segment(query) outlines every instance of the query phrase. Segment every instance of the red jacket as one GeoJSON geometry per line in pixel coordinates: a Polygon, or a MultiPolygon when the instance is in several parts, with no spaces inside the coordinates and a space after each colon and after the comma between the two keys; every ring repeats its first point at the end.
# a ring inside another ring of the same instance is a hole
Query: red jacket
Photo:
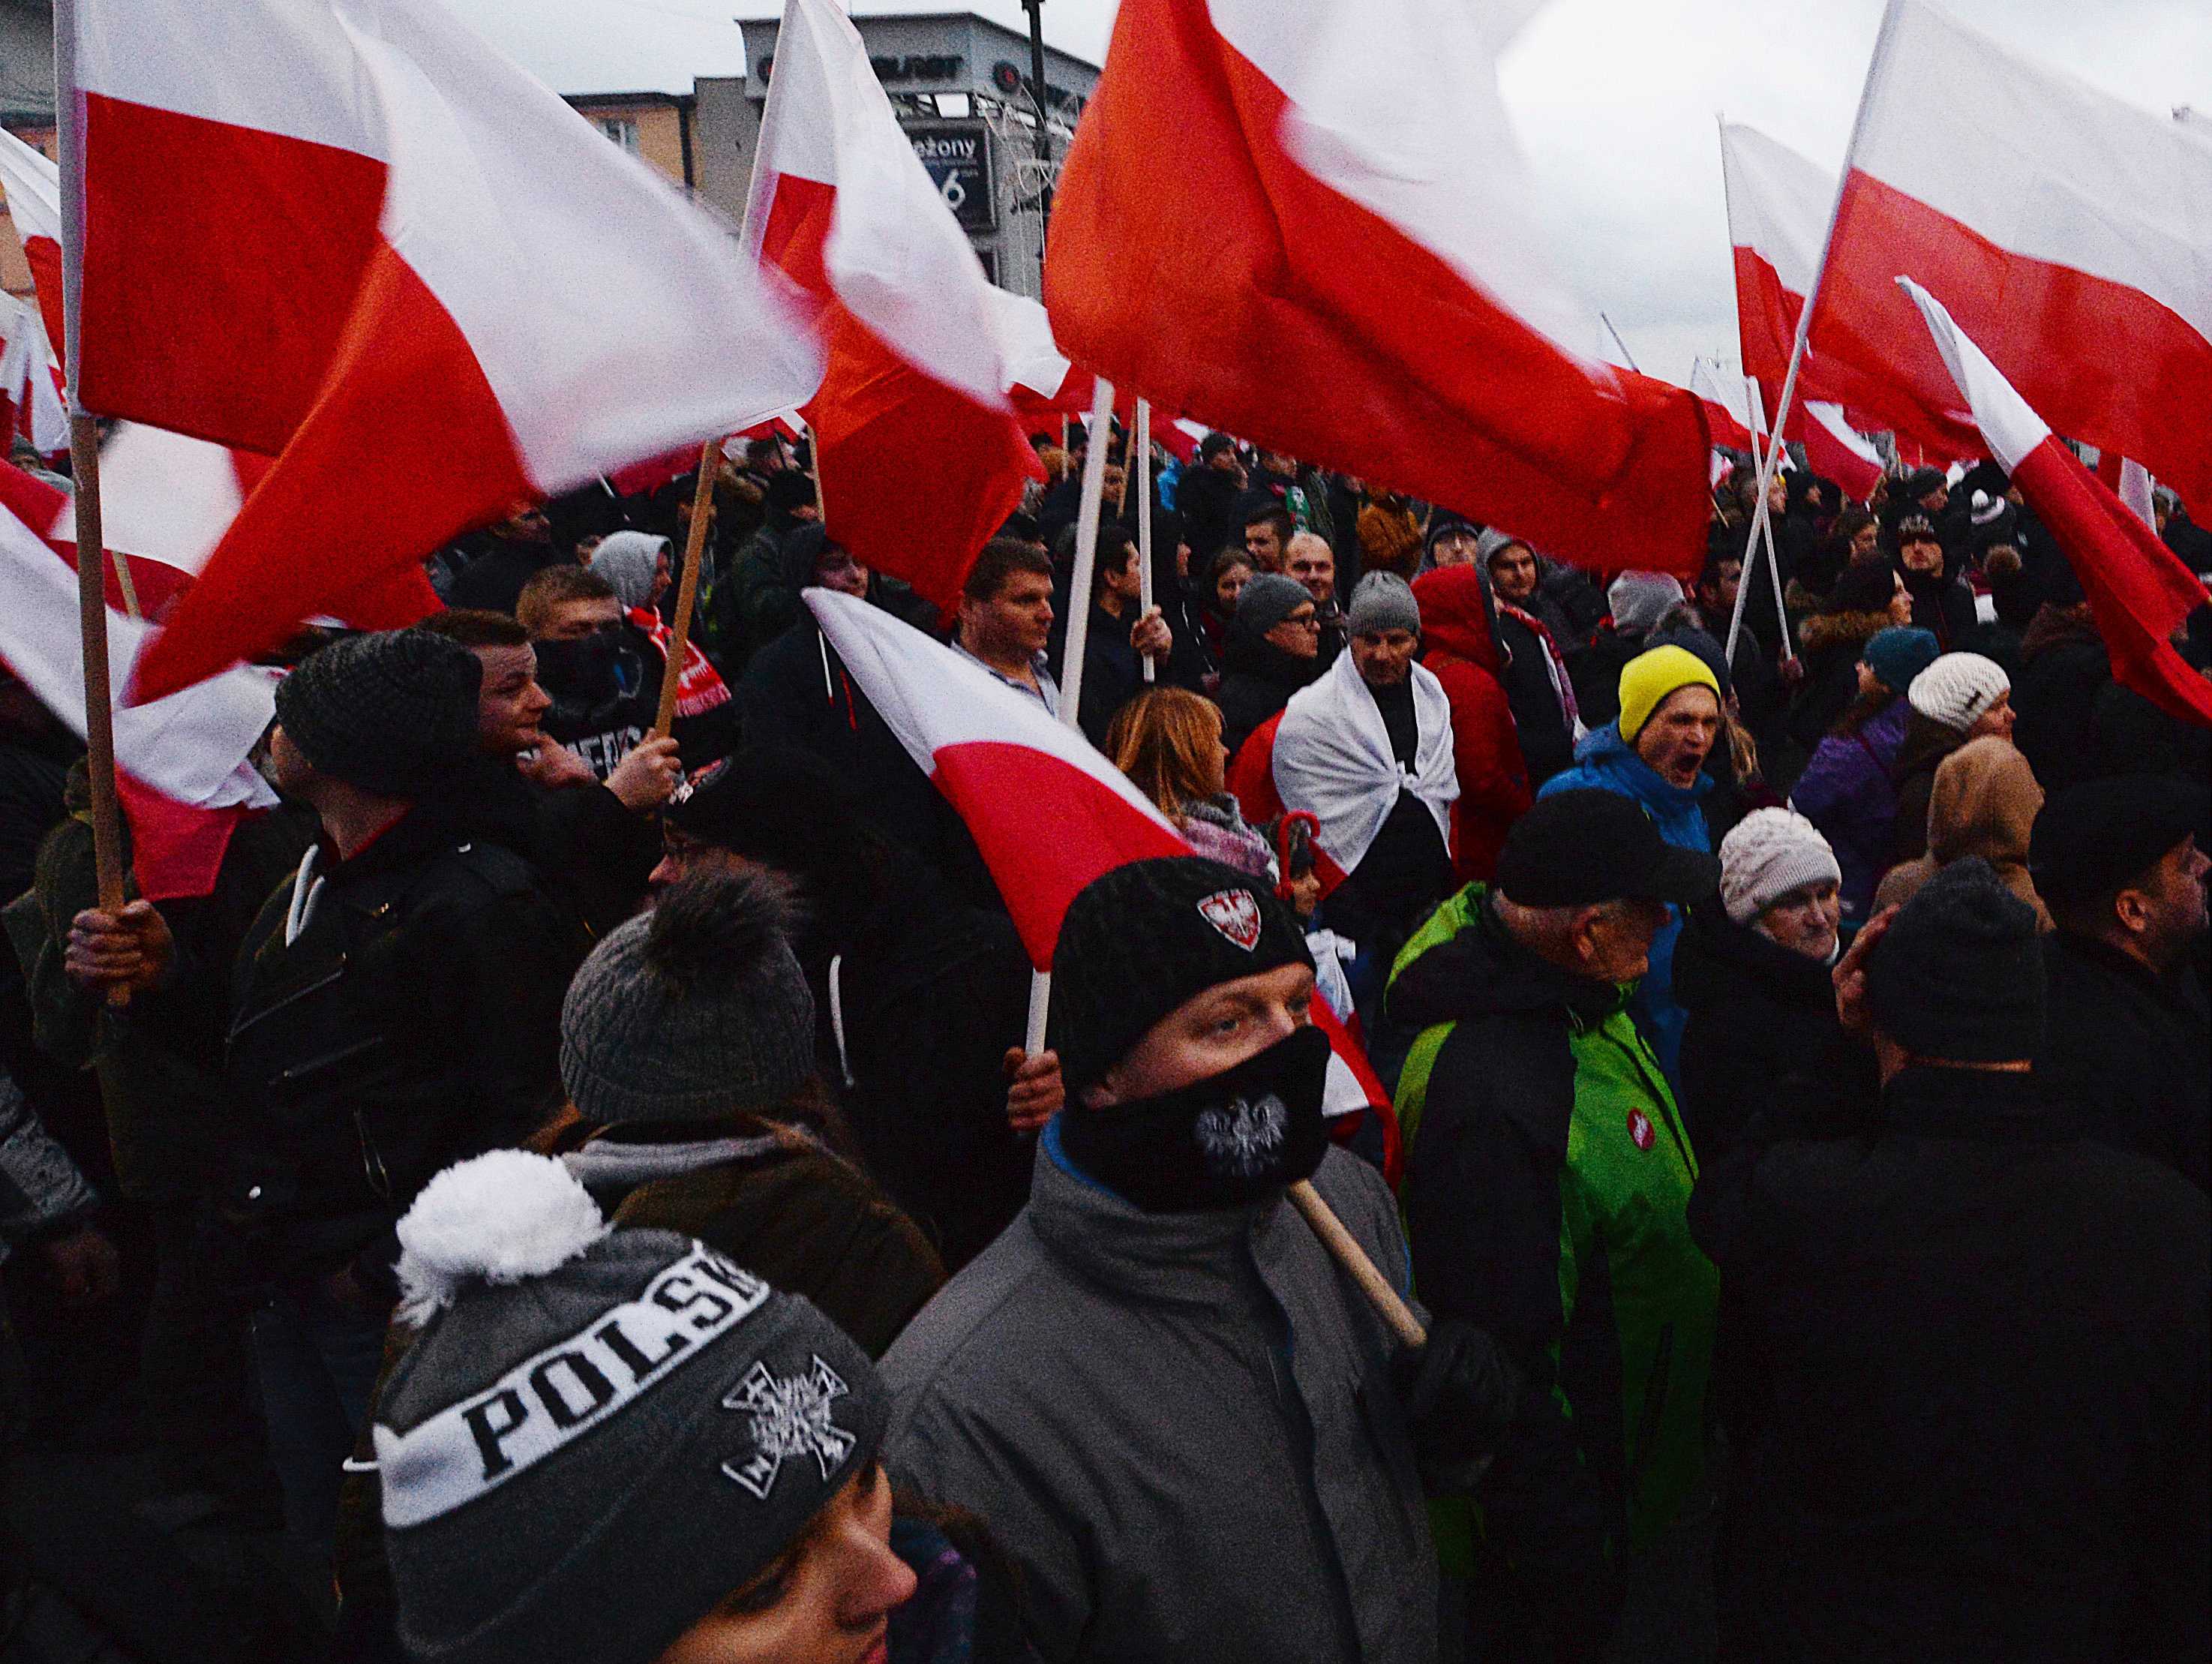
{"type": "Polygon", "coordinates": [[[1418,576],[1412,586],[1422,615],[1423,665],[1437,676],[1449,698],[1460,796],[1453,808],[1455,870],[1460,883],[1491,880],[1507,832],[1534,799],[1500,673],[1502,667],[1477,568],[1465,565],[1431,570],[1418,576]]]}

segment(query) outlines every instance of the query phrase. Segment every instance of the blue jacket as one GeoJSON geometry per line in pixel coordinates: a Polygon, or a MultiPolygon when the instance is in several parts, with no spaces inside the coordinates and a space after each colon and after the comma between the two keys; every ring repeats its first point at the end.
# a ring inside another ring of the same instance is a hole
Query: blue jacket
{"type": "MultiPolygon", "coordinates": [[[[1589,733],[1577,747],[1575,765],[1547,779],[1538,795],[1544,797],[1570,789],[1596,789],[1626,795],[1644,807],[1669,844],[1711,854],[1711,833],[1698,803],[1714,785],[1704,774],[1689,789],[1674,787],[1643,760],[1620,735],[1617,720],[1589,733]]],[[[1673,958],[1682,925],[1681,910],[1672,907],[1668,922],[1654,938],[1648,972],[1639,984],[1631,1008],[1644,1029],[1671,1085],[1678,1085],[1678,1058],[1686,1015],[1673,994],[1673,958]]]]}

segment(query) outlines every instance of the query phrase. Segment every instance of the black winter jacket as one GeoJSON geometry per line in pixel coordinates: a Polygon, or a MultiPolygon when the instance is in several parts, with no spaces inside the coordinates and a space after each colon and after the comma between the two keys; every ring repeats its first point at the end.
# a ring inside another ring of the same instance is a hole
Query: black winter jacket
{"type": "Polygon", "coordinates": [[[1318,676],[1322,667],[1319,658],[1297,659],[1262,639],[1252,639],[1232,626],[1224,655],[1224,671],[1214,698],[1224,716],[1223,743],[1233,758],[1251,734],[1283,710],[1291,696],[1318,676]]]}
{"type": "Polygon", "coordinates": [[[2162,1161],[2203,1190],[2208,1188],[2208,1134],[2212,1134],[2212,1010],[2198,968],[2185,960],[2160,976],[2128,956],[2061,929],[2040,940],[2048,980],[2046,1040],[2036,1070],[2052,1097],[2077,1111],[2083,1136],[2162,1161]]]}
{"type": "Polygon", "coordinates": [[[2076,1138],[2068,1111],[2047,1103],[2033,1076],[1913,1066],[1883,1090],[1879,1133],[1820,1142],[1772,1142],[1791,1129],[1766,1119],[1729,1159],[1705,1167],[1690,1216],[1740,1320],[1729,1338],[1753,1353],[1768,1394],[1755,1435],[1741,1445],[1718,1573],[1726,1656],[1787,1664],[1800,1661],[2203,1659],[2208,1648],[2207,1442],[2212,1240],[2205,1196],[2155,1163],[2076,1138]]]}
{"type": "Polygon", "coordinates": [[[1692,905],[1674,958],[1674,995],[1689,1013],[1680,1053],[1680,1108],[1701,1163],[1711,1164],[1737,1145],[1753,1118],[1781,1094],[1815,1081],[1829,1090],[1840,1081],[1864,1095],[1876,1088],[1871,1053],[1844,1037],[1837,1018],[1830,967],[1730,921],[1716,899],[1692,905]]]}
{"type": "Polygon", "coordinates": [[[328,867],[295,940],[284,940],[296,885],[280,885],[246,936],[235,971],[227,1076],[236,1118],[217,1195],[220,1210],[262,1275],[325,1272],[349,1260],[362,1278],[389,1289],[390,1229],[424,1183],[454,1160],[524,1139],[558,1101],[557,1041],[561,1001],[586,943],[570,914],[545,893],[530,862],[446,804],[419,804],[353,858],[328,867]]]}

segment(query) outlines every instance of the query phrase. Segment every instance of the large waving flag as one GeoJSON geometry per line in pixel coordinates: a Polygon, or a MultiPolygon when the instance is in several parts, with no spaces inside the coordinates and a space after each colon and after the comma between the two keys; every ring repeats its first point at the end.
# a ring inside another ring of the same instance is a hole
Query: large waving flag
{"type": "Polygon", "coordinates": [[[1534,193],[1509,131],[1492,66],[1500,39],[1531,8],[1521,3],[1489,15],[1462,0],[1122,0],[1102,82],[1086,109],[1055,195],[1045,291],[1055,336],[1072,357],[1129,391],[1269,447],[1444,504],[1583,564],[1696,572],[1705,545],[1707,437],[1697,403],[1681,391],[1583,357],[1567,344],[1594,339],[1594,326],[1544,265],[1534,193]]]}
{"type": "Polygon", "coordinates": [[[56,9],[82,101],[81,338],[70,344],[79,397],[88,408],[278,457],[138,667],[137,698],[155,698],[274,643],[304,616],[427,606],[418,559],[460,531],[682,442],[741,429],[812,394],[821,357],[804,326],[713,222],[430,0],[82,0],[56,9]]]}
{"type": "MultiPolygon", "coordinates": [[[[132,836],[132,864],[141,895],[156,900],[209,893],[234,828],[245,816],[271,806],[277,799],[246,759],[273,716],[273,680],[267,674],[240,667],[155,703],[114,710],[114,734],[118,794],[132,836]]],[[[12,500],[0,511],[0,659],[52,712],[82,734],[85,695],[76,581],[54,549],[14,512],[12,500]]],[[[150,632],[111,607],[107,618],[112,679],[119,695],[150,632]]]]}
{"type": "MultiPolygon", "coordinates": [[[[953,806],[975,838],[1036,969],[1049,970],[1062,915],[1077,893],[1098,875],[1130,861],[1193,853],[1178,831],[1075,729],[1049,716],[1036,701],[998,682],[975,664],[894,617],[859,600],[817,588],[802,594],[830,643],[907,752],[953,806]]],[[[1317,998],[1313,1021],[1329,1035],[1333,1053],[1324,1112],[1334,1118],[1371,1107],[1384,1119],[1386,1143],[1395,1143],[1385,1092],[1356,1042],[1317,998]]]]}
{"type": "Polygon", "coordinates": [[[1928,289],[1901,277],[1897,283],[1925,321],[1926,332],[1996,460],[2057,541],[2081,583],[2118,680],[2176,716],[2212,728],[2212,684],[2182,660],[2169,638],[2190,613],[2208,600],[2204,585],[2140,518],[2085,467],[1928,289]]]}
{"type": "Polygon", "coordinates": [[[21,436],[41,454],[52,456],[68,449],[69,441],[67,415],[58,370],[55,368],[41,314],[8,295],[0,296],[0,445],[9,436],[21,436]]]}
{"type": "Polygon", "coordinates": [[[2212,393],[2212,148],[2185,125],[2128,105],[2018,56],[2007,44],[1962,27],[1919,0],[1891,0],[1866,85],[1809,325],[1808,346],[1819,362],[1863,372],[1869,380],[1847,403],[1916,435],[1970,420],[1947,366],[1893,279],[1909,275],[1940,300],[2032,407],[2067,435],[2137,460],[2178,491],[2199,517],[2212,517],[2212,451],[2204,424],[2212,393]]]}
{"type": "Polygon", "coordinates": [[[941,606],[953,606],[975,554],[1018,505],[1025,480],[1042,474],[1006,393],[1012,382],[997,311],[977,257],[899,126],[855,27],[831,0],[786,0],[749,203],[745,235],[763,262],[779,268],[812,298],[829,363],[818,392],[803,408],[813,437],[828,530],[868,565],[904,579],[941,606]]]}

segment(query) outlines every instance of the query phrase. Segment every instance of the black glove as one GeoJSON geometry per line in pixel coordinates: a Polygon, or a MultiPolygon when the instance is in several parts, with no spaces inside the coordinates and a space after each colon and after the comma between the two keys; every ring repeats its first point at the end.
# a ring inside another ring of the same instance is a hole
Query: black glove
{"type": "Polygon", "coordinates": [[[1501,1436],[1516,1416],[1524,1383],[1520,1368],[1487,1332],[1461,1319],[1442,1318],[1431,1326],[1425,1346],[1405,1349],[1394,1362],[1393,1369],[1424,1484],[1432,1495],[1470,1491],[1486,1467],[1501,1436]]]}

